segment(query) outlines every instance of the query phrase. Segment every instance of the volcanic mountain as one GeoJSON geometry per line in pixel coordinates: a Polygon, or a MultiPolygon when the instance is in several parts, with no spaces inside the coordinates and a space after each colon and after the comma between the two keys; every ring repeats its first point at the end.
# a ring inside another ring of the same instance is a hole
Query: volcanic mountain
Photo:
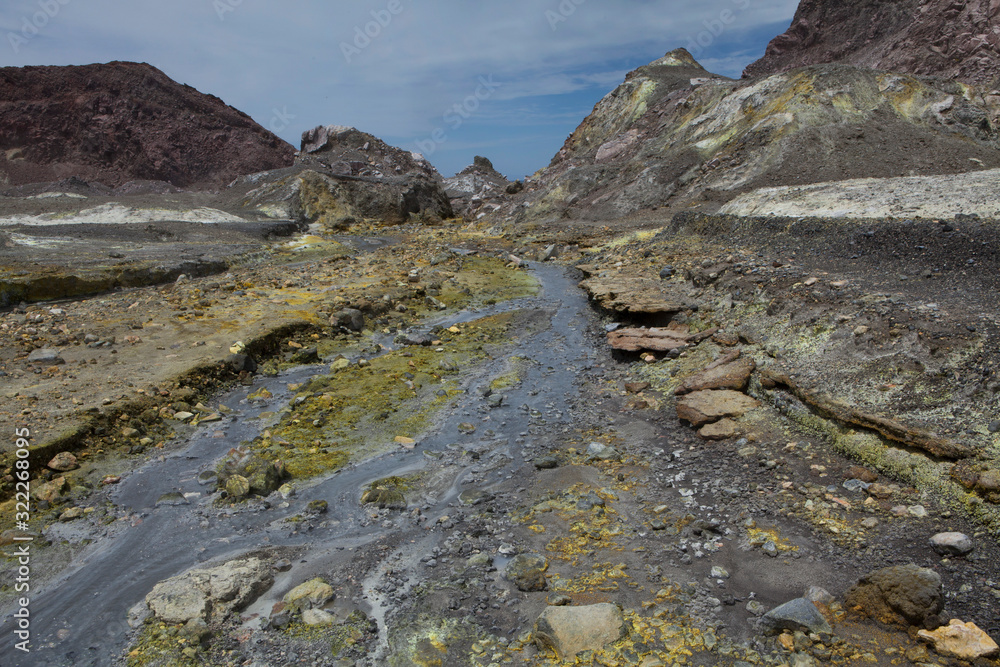
{"type": "Polygon", "coordinates": [[[220,187],[245,174],[291,166],[296,149],[221,100],[174,81],[154,67],[144,63],[114,62],[82,66],[0,68],[0,183],[13,186],[75,177],[115,187],[132,180],[164,181],[180,187],[220,187]]]}

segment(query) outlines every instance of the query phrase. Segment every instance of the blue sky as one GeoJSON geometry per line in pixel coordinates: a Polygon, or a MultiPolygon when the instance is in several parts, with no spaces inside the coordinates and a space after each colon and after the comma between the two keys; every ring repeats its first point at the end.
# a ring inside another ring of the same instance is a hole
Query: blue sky
{"type": "Polygon", "coordinates": [[[604,95],[613,90],[630,70],[653,61],[674,48],[687,47],[708,70],[737,78],[745,65],[762,55],[768,40],[788,27],[798,0],[701,0],[697,2],[638,0],[514,0],[476,3],[459,0],[300,0],[290,3],[242,0],[6,0],[0,14],[0,65],[69,65],[122,60],[148,62],[176,80],[223,99],[298,147],[302,131],[321,124],[352,125],[400,147],[422,152],[448,177],[483,154],[510,178],[520,178],[546,166],[566,138],[604,95]]]}

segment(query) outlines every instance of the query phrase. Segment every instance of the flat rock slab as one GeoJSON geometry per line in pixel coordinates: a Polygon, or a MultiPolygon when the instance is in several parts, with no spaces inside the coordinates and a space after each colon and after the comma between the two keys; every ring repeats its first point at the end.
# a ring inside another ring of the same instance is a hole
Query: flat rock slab
{"type": "Polygon", "coordinates": [[[544,610],[535,623],[533,637],[536,644],[543,650],[554,650],[561,660],[573,659],[578,653],[589,650],[598,650],[622,637],[625,630],[624,618],[620,608],[610,602],[586,606],[549,606],[544,610]]]}
{"type": "Polygon", "coordinates": [[[660,315],[676,313],[689,308],[680,298],[667,292],[662,281],[631,277],[593,278],[583,281],[580,285],[588,294],[591,300],[596,302],[602,309],[618,315],[660,315]]]}
{"type": "Polygon", "coordinates": [[[688,378],[675,390],[675,394],[680,395],[686,394],[696,391],[715,389],[729,389],[739,391],[746,389],[750,378],[756,366],[755,362],[748,358],[741,358],[734,361],[711,368],[706,369],[688,378]]]}
{"type": "Polygon", "coordinates": [[[634,352],[644,351],[665,352],[682,349],[695,344],[715,334],[716,329],[701,333],[691,334],[677,328],[624,328],[608,333],[608,341],[612,348],[623,351],[634,352]]]}
{"type": "Polygon", "coordinates": [[[747,412],[761,405],[757,400],[745,394],[731,390],[705,390],[688,394],[679,399],[677,405],[677,414],[680,419],[690,422],[693,426],[697,427],[726,418],[737,418],[742,416],[747,412]]]}
{"type": "Polygon", "coordinates": [[[919,638],[932,644],[936,652],[942,655],[969,661],[1000,655],[1000,646],[988,635],[972,622],[964,623],[957,619],[952,619],[948,626],[943,626],[933,631],[923,630],[918,631],[919,638]]]}

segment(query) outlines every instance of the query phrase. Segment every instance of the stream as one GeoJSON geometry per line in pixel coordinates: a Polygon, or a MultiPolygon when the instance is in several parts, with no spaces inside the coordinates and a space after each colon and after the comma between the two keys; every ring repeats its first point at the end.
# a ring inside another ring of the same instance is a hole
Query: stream
{"type": "MultiPolygon", "coordinates": [[[[431,523],[456,506],[464,485],[474,481],[478,490],[507,478],[533,454],[528,441],[533,434],[568,429],[578,375],[598,360],[598,352],[585,333],[591,313],[585,296],[564,267],[533,263],[530,267],[542,287],[538,295],[424,322],[421,331],[517,309],[544,312],[548,325],[515,334],[510,351],[529,360],[520,383],[505,393],[502,405],[486,407],[480,388],[506,361],[496,358],[463,377],[464,393],[443,411],[413,451],[400,450],[351,465],[297,490],[287,501],[219,509],[213,506],[214,494],[197,480],[200,472],[212,470],[229,449],[258,436],[270,423],[260,419],[261,412],[281,410],[293,397],[288,387],[328,371],[325,365],[300,367],[271,378],[257,377],[253,388],[241,387],[216,399],[232,411],[220,422],[200,425],[181,448],[126,475],[111,496],[120,513],[132,516],[131,526],[92,544],[69,569],[31,599],[31,653],[8,650],[2,664],[21,666],[111,666],[126,648],[129,612],[157,583],[203,563],[224,561],[263,547],[291,547],[298,553],[291,571],[276,573],[274,586],[243,614],[264,624],[271,607],[287,590],[348,558],[353,550],[395,531],[407,547],[394,555],[413,573],[420,557],[434,548],[442,533],[423,530],[406,513],[373,522],[358,501],[363,485],[380,478],[419,470],[454,443],[481,453],[479,460],[461,457],[461,464],[448,469],[455,477],[422,503],[423,513],[431,523]],[[330,509],[319,525],[303,531],[290,530],[284,519],[299,514],[314,500],[326,500],[330,509]],[[263,404],[247,401],[247,395],[265,386],[274,396],[263,404]],[[157,504],[157,500],[169,492],[181,492],[189,504],[157,504]],[[473,436],[458,435],[458,424],[472,420],[481,425],[473,436]]],[[[359,606],[379,623],[384,654],[386,599],[379,592],[379,566],[372,564],[359,606]]],[[[2,630],[6,637],[14,631],[9,617],[2,630]]],[[[407,585],[418,583],[414,574],[407,585]]]]}

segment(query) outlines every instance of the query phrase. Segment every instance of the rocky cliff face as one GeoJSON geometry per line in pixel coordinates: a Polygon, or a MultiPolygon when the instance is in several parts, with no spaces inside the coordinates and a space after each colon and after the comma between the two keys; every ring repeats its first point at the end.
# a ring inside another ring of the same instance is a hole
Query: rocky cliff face
{"type": "Polygon", "coordinates": [[[709,211],[743,192],[766,186],[805,184],[849,178],[947,174],[1000,166],[995,119],[990,101],[975,88],[939,79],[932,80],[841,65],[807,67],[751,81],[734,81],[708,73],[683,48],[629,74],[625,82],[601,101],[566,142],[551,164],[530,182],[524,196],[501,209],[519,221],[608,220],[664,207],[663,213],[699,207],[709,211]]]}
{"type": "Polygon", "coordinates": [[[771,41],[764,57],[747,67],[744,77],[764,76],[807,65],[836,62],[919,75],[935,75],[995,88],[1000,82],[1000,29],[997,25],[1000,3],[993,0],[802,0],[788,30],[771,41]]]}
{"type": "Polygon", "coordinates": [[[295,149],[222,100],[177,83],[152,66],[138,63],[115,62],[107,64],[67,67],[0,68],[0,183],[13,186],[76,177],[114,187],[133,180],[165,181],[180,187],[222,187],[241,175],[292,165],[295,149]]]}

